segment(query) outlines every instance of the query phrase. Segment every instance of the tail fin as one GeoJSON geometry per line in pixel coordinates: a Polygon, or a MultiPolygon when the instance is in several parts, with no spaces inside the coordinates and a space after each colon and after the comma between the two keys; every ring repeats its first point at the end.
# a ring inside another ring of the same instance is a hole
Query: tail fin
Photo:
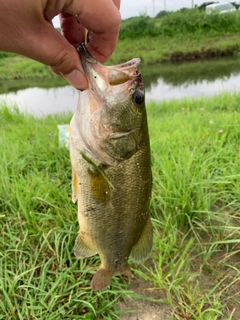
{"type": "Polygon", "coordinates": [[[92,279],[91,283],[91,287],[93,291],[97,291],[102,290],[109,286],[111,282],[112,277],[114,274],[115,273],[108,270],[99,268],[95,274],[92,279]]]}
{"type": "Polygon", "coordinates": [[[101,268],[98,270],[97,271],[93,277],[91,283],[91,287],[93,291],[98,291],[102,290],[106,288],[110,285],[111,281],[112,278],[114,274],[118,273],[130,278],[132,275],[131,269],[130,269],[129,265],[126,265],[125,269],[121,270],[123,271],[117,272],[111,271],[101,268]]]}

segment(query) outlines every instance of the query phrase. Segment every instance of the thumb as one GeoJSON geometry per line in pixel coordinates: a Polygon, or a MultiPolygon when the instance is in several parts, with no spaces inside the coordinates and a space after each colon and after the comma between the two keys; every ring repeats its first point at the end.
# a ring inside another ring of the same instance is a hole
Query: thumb
{"type": "MultiPolygon", "coordinates": [[[[72,85],[76,88],[82,90],[86,89],[89,86],[86,78],[76,49],[53,27],[51,23],[45,21],[40,24],[35,24],[35,27],[28,33],[24,32],[25,30],[20,31],[17,39],[19,48],[17,53],[21,54],[50,66],[55,73],[60,74],[72,85]]],[[[9,50],[15,52],[16,52],[16,41],[13,47],[14,50],[9,50]]]]}
{"type": "MultiPolygon", "coordinates": [[[[60,51],[57,51],[55,47],[55,49],[51,51],[52,57],[49,53],[48,59],[52,59],[49,63],[43,61],[43,63],[49,65],[54,73],[62,75],[71,85],[80,90],[85,90],[88,86],[88,82],[84,74],[84,70],[83,69],[80,61],[79,56],[75,48],[61,35],[61,42],[63,42],[60,51]]],[[[60,41],[59,44],[60,46],[60,41]]]]}

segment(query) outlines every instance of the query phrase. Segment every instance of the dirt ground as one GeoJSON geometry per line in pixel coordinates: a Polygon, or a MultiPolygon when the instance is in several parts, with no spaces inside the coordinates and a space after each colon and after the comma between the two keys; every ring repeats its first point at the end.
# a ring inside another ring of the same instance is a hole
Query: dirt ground
{"type": "MultiPolygon", "coordinates": [[[[170,306],[161,302],[152,302],[147,300],[139,299],[129,299],[126,301],[119,301],[118,306],[118,310],[134,310],[134,312],[129,313],[121,315],[121,320],[166,320],[171,318],[172,312],[170,306]]],[[[147,281],[136,277],[132,281],[129,289],[134,291],[135,293],[148,298],[152,298],[156,300],[166,299],[164,292],[159,290],[154,290],[147,281]]]]}
{"type": "MultiPolygon", "coordinates": [[[[220,281],[224,278],[223,282],[221,283],[220,290],[224,290],[225,292],[224,296],[227,303],[227,309],[229,309],[225,311],[225,313],[229,318],[229,313],[232,313],[232,320],[239,320],[240,318],[240,275],[240,245],[237,245],[237,249],[235,254],[231,256],[231,254],[224,254],[223,258],[227,262],[230,267],[225,269],[224,275],[220,275],[219,280],[220,281]]],[[[225,319],[223,316],[223,320],[225,319]]]]}
{"type": "MultiPolygon", "coordinates": [[[[216,268],[216,272],[209,274],[209,271],[203,269],[201,274],[199,274],[199,280],[202,290],[208,292],[218,284],[220,285],[213,295],[215,295],[221,292],[221,300],[226,307],[226,309],[223,316],[219,316],[218,320],[224,320],[229,319],[236,320],[240,319],[240,271],[240,250],[236,250],[232,256],[224,252],[217,254],[212,261],[212,265],[217,265],[219,261],[223,261],[225,266],[220,269],[216,268]],[[230,267],[226,267],[227,264],[230,267]]],[[[179,316],[174,312],[178,311],[160,300],[166,300],[166,293],[162,290],[154,289],[153,285],[147,281],[136,276],[135,276],[130,285],[129,289],[142,296],[146,296],[146,299],[150,298],[161,301],[157,302],[141,299],[127,299],[126,301],[120,300],[118,304],[118,310],[126,311],[128,313],[120,315],[121,320],[155,320],[153,319],[162,320],[176,319],[188,320],[193,319],[179,316]]],[[[211,308],[210,304],[205,307],[207,308],[211,308]]]]}

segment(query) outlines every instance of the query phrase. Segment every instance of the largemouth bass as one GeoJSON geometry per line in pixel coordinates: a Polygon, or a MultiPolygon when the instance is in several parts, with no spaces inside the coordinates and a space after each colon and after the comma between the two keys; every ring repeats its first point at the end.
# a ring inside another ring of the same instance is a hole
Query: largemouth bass
{"type": "Polygon", "coordinates": [[[144,85],[138,67],[141,59],[133,59],[125,63],[115,66],[104,66],[89,55],[83,44],[78,49],[83,67],[89,82],[89,88],[79,93],[79,100],[77,108],[70,125],[70,153],[72,168],[72,202],[78,201],[78,220],[81,227],[75,242],[74,253],[77,258],[86,258],[98,253],[101,259],[100,269],[94,274],[91,284],[92,290],[101,290],[110,285],[112,276],[116,274],[131,275],[128,259],[130,254],[134,263],[143,263],[149,256],[151,251],[153,235],[152,226],[149,214],[149,204],[151,193],[151,173],[150,150],[146,112],[144,98],[144,85]]]}

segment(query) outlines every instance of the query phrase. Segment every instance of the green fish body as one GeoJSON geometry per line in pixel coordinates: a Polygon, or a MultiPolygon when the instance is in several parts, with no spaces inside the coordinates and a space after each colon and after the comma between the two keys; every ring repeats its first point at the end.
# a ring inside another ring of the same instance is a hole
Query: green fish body
{"type": "Polygon", "coordinates": [[[131,275],[128,259],[130,255],[135,263],[142,263],[148,258],[151,252],[153,234],[152,225],[149,214],[149,205],[151,194],[151,162],[146,110],[144,99],[144,85],[137,67],[141,60],[135,59],[120,65],[109,67],[104,66],[91,57],[83,46],[79,49],[82,64],[89,82],[89,88],[80,93],[78,106],[70,125],[70,152],[72,168],[72,183],[73,201],[78,203],[78,218],[80,229],[75,244],[74,251],[76,258],[86,258],[98,253],[101,259],[100,269],[96,272],[91,282],[92,290],[101,290],[110,285],[112,276],[116,274],[131,275]]]}

